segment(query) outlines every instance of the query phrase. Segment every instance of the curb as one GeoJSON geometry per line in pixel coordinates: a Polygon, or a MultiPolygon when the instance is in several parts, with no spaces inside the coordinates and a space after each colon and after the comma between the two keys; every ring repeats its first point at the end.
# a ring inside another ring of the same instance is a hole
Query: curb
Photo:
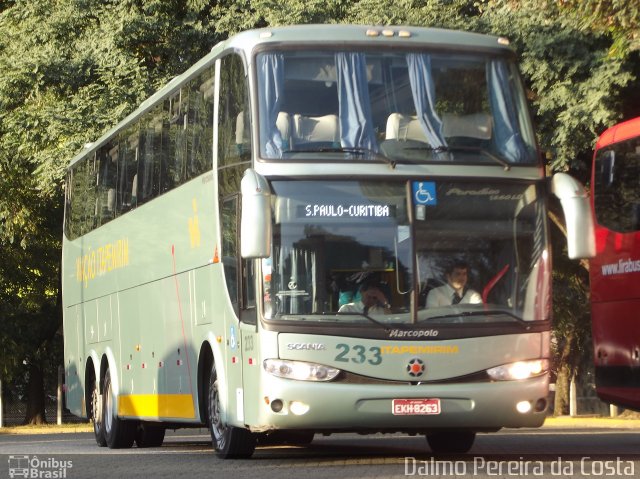
{"type": "Polygon", "coordinates": [[[93,432],[93,427],[89,424],[79,424],[75,426],[58,426],[54,425],[46,426],[20,426],[0,428],[0,435],[17,435],[40,434],[55,434],[78,433],[93,432]]]}
{"type": "Polygon", "coordinates": [[[627,419],[623,418],[586,416],[582,417],[558,416],[560,417],[547,417],[542,427],[545,428],[608,428],[631,429],[636,429],[640,430],[640,419],[631,418],[627,419]]]}

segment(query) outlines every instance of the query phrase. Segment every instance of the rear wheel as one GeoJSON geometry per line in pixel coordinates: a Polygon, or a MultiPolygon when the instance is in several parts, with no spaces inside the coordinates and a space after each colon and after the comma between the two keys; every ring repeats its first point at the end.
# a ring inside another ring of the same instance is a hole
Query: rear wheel
{"type": "Polygon", "coordinates": [[[431,449],[435,453],[465,453],[469,451],[473,445],[477,433],[470,431],[442,431],[438,432],[430,433],[425,436],[431,449]]]}
{"type": "Polygon", "coordinates": [[[134,421],[129,421],[118,418],[116,414],[115,407],[116,402],[111,381],[109,368],[107,369],[104,380],[103,395],[103,424],[106,442],[107,446],[112,449],[123,448],[130,448],[133,444],[135,437],[137,423],[134,421]]]}
{"type": "Polygon", "coordinates": [[[103,419],[101,398],[99,394],[99,388],[97,382],[93,381],[93,385],[91,399],[91,417],[95,438],[97,443],[100,447],[104,447],[107,445],[106,440],[103,422],[103,419]]]}
{"type": "Polygon", "coordinates": [[[152,447],[159,447],[162,445],[165,435],[165,428],[160,425],[142,422],[138,424],[135,436],[136,445],[141,448],[152,447]]]}
{"type": "Polygon", "coordinates": [[[215,365],[213,363],[210,376],[208,395],[208,417],[213,446],[217,454],[222,458],[249,458],[253,454],[256,444],[256,436],[246,429],[228,425],[223,421],[221,409],[217,374],[215,365]]]}

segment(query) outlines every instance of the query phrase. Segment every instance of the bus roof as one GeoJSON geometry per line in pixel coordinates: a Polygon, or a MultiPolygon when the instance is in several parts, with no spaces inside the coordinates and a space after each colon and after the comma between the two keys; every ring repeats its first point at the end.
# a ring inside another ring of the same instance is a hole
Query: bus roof
{"type": "Polygon", "coordinates": [[[639,117],[614,125],[601,134],[596,143],[596,150],[600,149],[609,145],[635,137],[640,135],[640,117],[639,117]]]}
{"type": "Polygon", "coordinates": [[[506,38],[455,30],[407,26],[378,26],[333,24],[329,25],[322,25],[314,24],[277,27],[246,31],[231,38],[228,43],[239,46],[252,48],[260,44],[287,43],[339,43],[344,42],[349,43],[390,44],[390,42],[434,47],[441,46],[452,46],[466,48],[474,48],[501,49],[507,51],[512,51],[506,38]]]}
{"type": "Polygon", "coordinates": [[[215,45],[209,53],[180,75],[176,76],[164,86],[145,100],[128,116],[108,130],[95,141],[87,143],[83,149],[76,153],[69,163],[69,167],[87,155],[95,151],[109,139],[113,134],[132,122],[140,115],[149,109],[160,100],[170,95],[186,81],[196,75],[204,68],[212,64],[220,53],[227,49],[235,49],[244,50],[248,56],[254,48],[263,45],[335,44],[368,46],[392,46],[442,48],[494,51],[500,54],[514,54],[507,38],[456,30],[408,26],[376,26],[335,24],[327,25],[311,24],[264,28],[241,32],[215,45]]]}

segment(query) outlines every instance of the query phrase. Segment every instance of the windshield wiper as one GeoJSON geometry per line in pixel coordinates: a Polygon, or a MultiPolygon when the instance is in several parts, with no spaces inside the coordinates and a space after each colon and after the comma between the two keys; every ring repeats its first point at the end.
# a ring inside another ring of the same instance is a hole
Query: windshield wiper
{"type": "Polygon", "coordinates": [[[365,318],[371,322],[381,327],[386,331],[384,332],[388,332],[391,330],[385,324],[375,319],[367,314],[363,312],[336,312],[337,315],[356,315],[361,316],[365,318]]]}
{"type": "Polygon", "coordinates": [[[467,311],[460,311],[456,313],[447,314],[429,317],[427,317],[419,321],[429,321],[443,319],[458,318],[476,316],[481,316],[504,315],[509,316],[517,321],[522,321],[516,316],[510,312],[502,310],[483,310],[467,311]]]}
{"type": "Polygon", "coordinates": [[[442,152],[473,152],[480,153],[503,167],[505,171],[509,171],[512,167],[508,162],[492,153],[484,148],[475,146],[441,146],[437,147],[426,146],[422,147],[409,147],[404,149],[409,150],[421,150],[432,151],[437,153],[442,152]]]}
{"type": "Polygon", "coordinates": [[[398,162],[380,153],[370,149],[354,147],[322,147],[318,148],[297,149],[291,150],[284,150],[283,153],[348,153],[358,157],[366,157],[373,158],[388,164],[394,169],[397,163],[398,162]]]}

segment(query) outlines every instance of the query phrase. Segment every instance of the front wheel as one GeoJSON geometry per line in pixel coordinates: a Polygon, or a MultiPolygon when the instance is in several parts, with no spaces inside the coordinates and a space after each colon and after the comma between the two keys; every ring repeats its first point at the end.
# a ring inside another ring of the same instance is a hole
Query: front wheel
{"type": "Polygon", "coordinates": [[[463,454],[468,452],[473,445],[477,433],[470,431],[441,431],[439,432],[430,433],[426,435],[427,441],[433,453],[446,453],[444,454],[454,453],[463,454]]]}
{"type": "Polygon", "coordinates": [[[107,446],[112,449],[121,448],[130,448],[133,444],[135,437],[137,423],[134,421],[129,421],[118,418],[115,409],[115,397],[110,376],[110,370],[107,369],[104,380],[102,412],[104,432],[107,446]]]}
{"type": "Polygon", "coordinates": [[[218,456],[225,459],[230,458],[234,459],[251,457],[255,449],[256,443],[256,436],[246,429],[227,425],[222,418],[222,412],[221,408],[217,374],[215,366],[213,363],[210,376],[208,395],[208,416],[213,446],[218,456]]]}

